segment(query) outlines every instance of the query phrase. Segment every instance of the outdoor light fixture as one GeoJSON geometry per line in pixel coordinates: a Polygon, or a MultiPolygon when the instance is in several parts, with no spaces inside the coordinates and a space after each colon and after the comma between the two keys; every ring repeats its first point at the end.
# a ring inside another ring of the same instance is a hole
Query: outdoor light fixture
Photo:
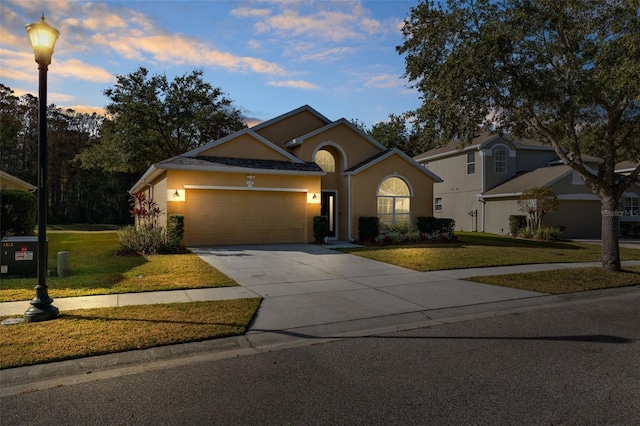
{"type": "Polygon", "coordinates": [[[307,193],[307,203],[310,204],[320,204],[320,200],[317,193],[307,193]]]}
{"type": "Polygon", "coordinates": [[[177,189],[176,188],[174,195],[173,193],[174,198],[179,198],[180,196],[180,195],[177,189]]]}
{"type": "Polygon", "coordinates": [[[26,29],[35,55],[35,60],[38,65],[39,72],[38,149],[38,245],[37,276],[38,282],[35,288],[35,297],[30,301],[31,307],[24,313],[24,322],[44,321],[56,318],[59,313],[59,309],[52,305],[53,299],[49,298],[46,280],[47,274],[47,241],[46,236],[47,214],[47,73],[54,49],[55,44],[59,36],[59,31],[47,24],[42,13],[41,21],[27,25],[26,29]]]}

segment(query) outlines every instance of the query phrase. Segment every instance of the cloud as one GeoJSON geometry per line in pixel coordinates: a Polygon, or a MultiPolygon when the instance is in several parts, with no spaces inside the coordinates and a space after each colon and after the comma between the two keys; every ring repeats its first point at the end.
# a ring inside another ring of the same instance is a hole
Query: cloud
{"type": "Polygon", "coordinates": [[[60,75],[86,81],[102,83],[115,81],[115,76],[101,67],[93,66],[76,59],[71,59],[66,61],[61,61],[58,66],[56,66],[55,72],[60,75]]]}
{"type": "Polygon", "coordinates": [[[285,80],[283,81],[273,81],[266,83],[270,86],[277,87],[284,87],[309,90],[317,89],[319,87],[312,83],[302,80],[285,80]]]}
{"type": "Polygon", "coordinates": [[[403,81],[398,75],[390,74],[378,74],[368,78],[364,85],[368,88],[381,88],[386,89],[399,87],[403,85],[403,81]]]}
{"type": "MultiPolygon", "coordinates": [[[[371,18],[368,10],[363,7],[360,2],[331,2],[329,10],[320,10],[315,12],[304,14],[292,8],[288,8],[285,6],[299,6],[296,2],[283,5],[283,9],[279,14],[271,15],[255,24],[254,28],[258,33],[273,32],[282,36],[303,36],[320,40],[343,41],[350,39],[363,39],[380,33],[384,28],[383,24],[379,21],[371,18]]],[[[322,3],[324,8],[327,3],[322,3]]]]}
{"type": "Polygon", "coordinates": [[[85,105],[70,105],[64,107],[65,111],[67,109],[71,109],[78,113],[91,115],[95,112],[96,114],[105,116],[106,112],[104,108],[102,107],[91,106],[85,105]]]}
{"type": "Polygon", "coordinates": [[[342,56],[354,53],[357,49],[350,47],[341,47],[329,48],[318,51],[305,55],[299,56],[299,60],[304,61],[320,61],[325,62],[338,60],[342,56]]]}
{"type": "Polygon", "coordinates": [[[230,15],[236,17],[246,18],[251,17],[263,17],[267,16],[271,14],[271,10],[267,9],[251,8],[244,7],[240,7],[230,11],[230,15]]]}

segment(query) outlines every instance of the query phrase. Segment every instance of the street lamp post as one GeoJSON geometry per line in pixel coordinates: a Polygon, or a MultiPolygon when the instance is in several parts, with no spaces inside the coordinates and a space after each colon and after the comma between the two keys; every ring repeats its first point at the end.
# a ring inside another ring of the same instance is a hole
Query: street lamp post
{"type": "Polygon", "coordinates": [[[59,36],[59,31],[44,22],[44,12],[40,21],[26,26],[26,30],[30,39],[39,71],[38,154],[38,246],[37,269],[38,283],[35,288],[35,297],[30,301],[31,307],[24,313],[24,322],[44,321],[56,318],[59,313],[59,309],[52,305],[53,300],[48,296],[47,279],[47,240],[46,236],[47,214],[47,77],[48,65],[50,64],[55,44],[59,36]]]}

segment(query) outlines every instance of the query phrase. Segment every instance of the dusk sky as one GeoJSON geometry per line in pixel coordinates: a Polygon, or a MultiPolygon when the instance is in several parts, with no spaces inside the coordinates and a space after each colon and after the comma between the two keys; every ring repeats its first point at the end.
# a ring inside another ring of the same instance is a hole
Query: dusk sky
{"type": "Polygon", "coordinates": [[[405,70],[404,59],[394,50],[402,41],[401,29],[403,21],[419,1],[337,1],[315,0],[253,1],[185,1],[131,0],[127,1],[1,0],[0,5],[0,83],[10,87],[19,95],[38,92],[38,71],[24,26],[39,20],[43,11],[47,22],[61,32],[48,73],[48,103],[82,112],[102,112],[108,101],[102,92],[115,84],[115,75],[126,75],[143,66],[153,75],[165,73],[169,79],[202,68],[205,82],[222,89],[252,124],[269,119],[307,103],[332,120],[343,118],[360,120],[368,126],[387,120],[389,113],[399,114],[416,108],[420,103],[418,91],[409,88],[402,76],[405,70]]]}

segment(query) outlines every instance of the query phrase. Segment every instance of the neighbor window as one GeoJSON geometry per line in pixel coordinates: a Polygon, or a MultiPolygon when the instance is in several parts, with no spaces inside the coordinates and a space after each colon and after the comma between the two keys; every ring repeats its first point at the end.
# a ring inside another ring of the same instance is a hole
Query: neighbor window
{"type": "Polygon", "coordinates": [[[624,209],[627,216],[636,216],[638,215],[640,205],[639,204],[639,198],[631,197],[625,197],[624,200],[624,209]]]}
{"type": "Polygon", "coordinates": [[[435,198],[435,202],[434,204],[436,213],[437,212],[442,212],[442,198],[435,198]]]}
{"type": "Polygon", "coordinates": [[[467,174],[474,174],[475,172],[475,152],[469,152],[467,155],[467,174]]]}
{"type": "Polygon", "coordinates": [[[402,179],[395,177],[391,177],[384,180],[380,186],[377,195],[377,210],[379,219],[381,224],[410,223],[410,193],[408,185],[402,179]]]}
{"type": "Polygon", "coordinates": [[[314,161],[323,171],[328,172],[335,172],[335,160],[332,154],[325,150],[320,150],[316,153],[314,161]]]}
{"type": "Polygon", "coordinates": [[[494,151],[494,156],[495,172],[498,173],[506,173],[507,171],[507,151],[502,149],[494,151]]]}

